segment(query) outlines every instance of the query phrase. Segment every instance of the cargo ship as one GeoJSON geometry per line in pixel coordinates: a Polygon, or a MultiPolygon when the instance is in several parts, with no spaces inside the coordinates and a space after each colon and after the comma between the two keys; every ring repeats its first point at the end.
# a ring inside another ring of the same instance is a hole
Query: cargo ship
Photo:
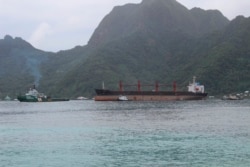
{"type": "Polygon", "coordinates": [[[44,95],[46,94],[40,93],[36,90],[35,86],[34,84],[32,88],[30,88],[30,89],[25,95],[21,95],[17,96],[17,99],[21,102],[52,102],[65,101],[69,101],[69,99],[65,98],[52,98],[49,96],[44,95]]]}
{"type": "MultiPolygon", "coordinates": [[[[96,93],[96,96],[94,97],[95,101],[169,101],[190,100],[202,100],[206,98],[207,96],[204,85],[200,85],[197,81],[196,83],[196,77],[193,77],[193,82],[188,85],[188,90],[186,91],[177,91],[177,86],[175,81],[173,84],[173,90],[171,91],[160,91],[159,88],[161,85],[156,82],[154,86],[155,86],[155,89],[151,91],[142,91],[141,88],[143,86],[138,80],[137,89],[138,90],[132,91],[126,91],[125,92],[123,83],[120,80],[119,86],[119,90],[115,91],[111,90],[108,90],[103,87],[102,89],[95,89],[96,93]]],[[[125,85],[127,86],[134,86],[132,85],[125,85]]]]}

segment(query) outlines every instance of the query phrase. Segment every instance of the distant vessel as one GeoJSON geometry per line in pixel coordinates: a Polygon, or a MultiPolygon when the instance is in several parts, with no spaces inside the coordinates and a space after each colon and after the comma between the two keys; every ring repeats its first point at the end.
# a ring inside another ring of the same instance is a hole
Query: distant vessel
{"type": "Polygon", "coordinates": [[[118,101],[128,101],[128,98],[125,96],[122,95],[118,97],[118,101]]]}
{"type": "Polygon", "coordinates": [[[4,99],[4,101],[11,101],[12,99],[7,95],[4,99]]]}
{"type": "Polygon", "coordinates": [[[77,100],[88,100],[88,98],[81,96],[80,96],[75,99],[77,100]]]}
{"type": "MultiPolygon", "coordinates": [[[[97,95],[94,97],[95,101],[119,101],[126,98],[126,100],[133,101],[166,101],[187,100],[201,100],[206,98],[207,97],[207,93],[205,93],[205,90],[204,85],[200,85],[200,84],[196,82],[196,77],[193,77],[193,82],[189,84],[188,89],[188,91],[177,91],[176,88],[177,90],[176,82],[174,82],[173,87],[173,91],[159,91],[159,86],[160,86],[157,82],[155,85],[155,90],[151,91],[141,91],[141,84],[139,80],[137,86],[137,91],[124,91],[122,82],[119,83],[120,90],[116,91],[110,90],[105,89],[103,85],[103,89],[97,89],[95,90],[97,95]]],[[[127,85],[130,86],[135,86],[133,85],[127,85]]]]}
{"type": "Polygon", "coordinates": [[[20,95],[16,98],[21,102],[47,102],[64,101],[69,101],[69,99],[65,98],[52,98],[43,94],[44,93],[39,93],[36,89],[34,84],[33,88],[29,88],[31,89],[24,95],[20,95]]]}
{"type": "Polygon", "coordinates": [[[222,100],[243,100],[244,98],[245,97],[238,94],[234,95],[232,94],[228,94],[230,95],[224,95],[222,98],[222,100]]]}

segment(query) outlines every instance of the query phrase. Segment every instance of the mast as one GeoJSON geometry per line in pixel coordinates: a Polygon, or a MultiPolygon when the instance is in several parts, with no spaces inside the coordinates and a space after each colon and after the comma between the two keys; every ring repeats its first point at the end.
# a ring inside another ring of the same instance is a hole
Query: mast
{"type": "Polygon", "coordinates": [[[123,90],[123,84],[121,80],[119,83],[119,89],[121,93],[123,90]]]}
{"type": "Polygon", "coordinates": [[[139,79],[138,82],[138,86],[137,84],[138,90],[139,93],[141,90],[141,84],[139,79]]]}
{"type": "Polygon", "coordinates": [[[105,89],[104,80],[102,83],[102,89],[104,90],[105,89]]]}
{"type": "Polygon", "coordinates": [[[175,80],[173,83],[173,91],[176,92],[177,86],[177,84],[175,80]]]}
{"type": "Polygon", "coordinates": [[[196,76],[193,76],[193,84],[197,83],[196,82],[196,76]]]}
{"type": "Polygon", "coordinates": [[[159,85],[158,81],[156,81],[155,86],[155,90],[157,93],[159,89],[159,85]]]}

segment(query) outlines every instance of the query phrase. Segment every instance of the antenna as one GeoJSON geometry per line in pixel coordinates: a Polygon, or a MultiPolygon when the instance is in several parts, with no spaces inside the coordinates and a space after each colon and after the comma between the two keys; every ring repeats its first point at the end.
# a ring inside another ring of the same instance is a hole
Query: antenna
{"type": "Polygon", "coordinates": [[[193,84],[197,83],[196,82],[196,76],[193,76],[193,84]]]}
{"type": "Polygon", "coordinates": [[[105,89],[105,85],[103,80],[102,85],[102,89],[104,90],[105,89]]]}

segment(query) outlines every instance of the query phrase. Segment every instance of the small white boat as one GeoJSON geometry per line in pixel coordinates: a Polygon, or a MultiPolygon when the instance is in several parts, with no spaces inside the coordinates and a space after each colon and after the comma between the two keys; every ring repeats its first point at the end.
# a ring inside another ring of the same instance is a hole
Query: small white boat
{"type": "Polygon", "coordinates": [[[222,100],[242,100],[245,98],[239,95],[235,95],[229,94],[231,95],[227,95],[223,96],[222,100]]]}
{"type": "Polygon", "coordinates": [[[88,100],[88,98],[81,96],[80,96],[75,99],[77,100],[88,100]]]}
{"type": "Polygon", "coordinates": [[[128,101],[128,98],[125,96],[120,95],[118,98],[118,101],[128,101]]]}
{"type": "Polygon", "coordinates": [[[12,100],[8,95],[3,99],[6,101],[11,101],[12,100]]]}

